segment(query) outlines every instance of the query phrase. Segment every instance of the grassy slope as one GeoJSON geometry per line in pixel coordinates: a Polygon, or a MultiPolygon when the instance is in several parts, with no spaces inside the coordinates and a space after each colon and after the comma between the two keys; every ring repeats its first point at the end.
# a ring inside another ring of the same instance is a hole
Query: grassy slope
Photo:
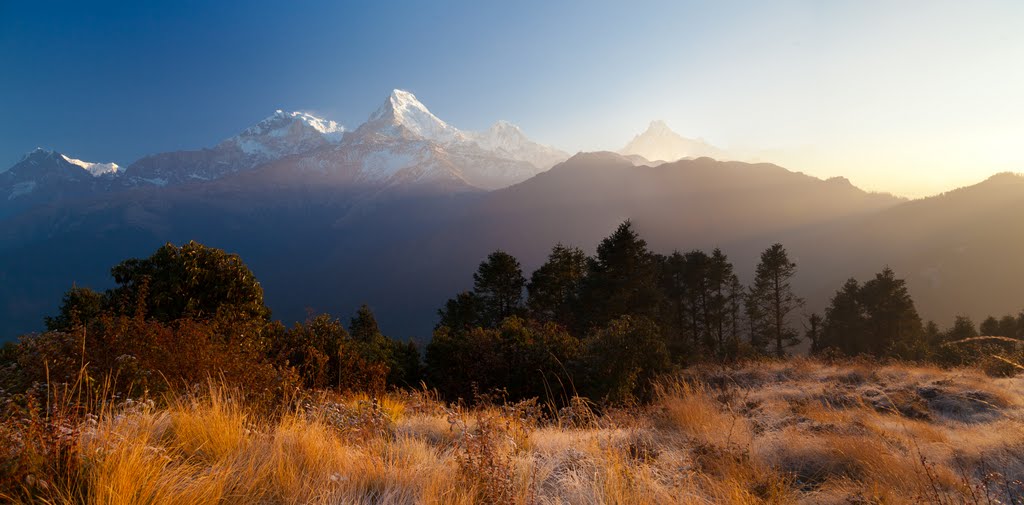
{"type": "MultiPolygon", "coordinates": [[[[529,405],[464,410],[443,405],[426,394],[398,394],[373,402],[363,397],[312,396],[285,415],[268,417],[251,410],[237,393],[215,387],[207,394],[175,398],[164,409],[143,403],[106,410],[101,416],[68,429],[75,478],[24,475],[28,495],[63,502],[85,499],[95,503],[587,503],[987,503],[986,499],[1021,500],[1024,470],[1024,379],[992,379],[973,371],[851,363],[832,365],[804,359],[726,369],[696,369],[663,388],[661,398],[651,406],[594,414],[582,403],[563,411],[558,421],[536,422],[529,405]]],[[[8,424],[0,434],[22,440],[3,449],[31,450],[28,432],[8,424]]]]}

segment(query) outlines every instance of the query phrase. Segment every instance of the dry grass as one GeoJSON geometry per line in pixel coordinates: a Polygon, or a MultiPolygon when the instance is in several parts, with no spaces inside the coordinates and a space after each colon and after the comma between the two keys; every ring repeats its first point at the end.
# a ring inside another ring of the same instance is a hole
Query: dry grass
{"type": "MultiPolygon", "coordinates": [[[[1020,379],[993,379],[969,370],[950,371],[905,365],[833,364],[796,360],[753,364],[731,369],[696,369],[661,387],[659,399],[651,406],[599,416],[581,414],[582,404],[575,405],[571,418],[539,419],[529,404],[468,410],[445,405],[425,393],[398,393],[381,398],[320,394],[298,402],[284,414],[269,415],[251,408],[239,392],[221,388],[171,398],[163,408],[145,403],[107,409],[72,431],[73,470],[63,479],[29,474],[12,500],[57,503],[282,503],[400,504],[425,503],[604,504],[688,503],[1021,503],[1024,498],[1024,382],[1020,379]]],[[[16,437],[8,423],[0,433],[16,437]]]]}

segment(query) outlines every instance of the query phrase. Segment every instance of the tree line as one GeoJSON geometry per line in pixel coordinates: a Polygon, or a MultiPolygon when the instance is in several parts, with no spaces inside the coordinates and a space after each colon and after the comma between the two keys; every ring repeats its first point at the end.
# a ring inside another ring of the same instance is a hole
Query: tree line
{"type": "MultiPolygon", "coordinates": [[[[762,252],[751,284],[743,286],[734,272],[734,267],[722,250],[678,252],[665,255],[652,252],[627,220],[599,244],[593,257],[577,248],[556,244],[543,264],[526,279],[516,258],[502,251],[492,252],[473,275],[473,289],[454,296],[439,311],[439,321],[425,355],[427,375],[435,386],[450,397],[467,397],[473,389],[506,388],[513,396],[586,394],[592,398],[618,400],[646,396],[652,377],[700,361],[726,362],[763,356],[784,357],[805,340],[804,351],[823,356],[863,356],[936,362],[945,365],[983,364],[996,374],[1013,372],[1009,357],[1018,350],[1012,340],[970,341],[979,335],[968,318],[958,317],[954,327],[942,333],[933,322],[922,323],[905,283],[888,267],[863,284],[851,278],[835,293],[823,315],[801,313],[805,301],[794,292],[792,281],[798,269],[781,243],[772,245],[762,252]]],[[[1016,339],[1024,334],[1024,311],[1018,317],[987,318],[981,332],[1016,339]]]]}
{"type": "Polygon", "coordinates": [[[440,307],[433,335],[423,353],[416,344],[384,336],[370,308],[362,305],[347,322],[323,313],[289,327],[271,319],[260,284],[238,256],[191,242],[180,247],[167,244],[148,258],[126,260],[111,270],[116,286],[102,293],[74,286],[65,295],[57,315],[46,319],[47,332],[26,336],[0,350],[0,390],[25,393],[54,381],[100,383],[131,395],[199,382],[213,375],[246,386],[251,392],[273,398],[304,388],[378,392],[395,387],[432,387],[448,399],[470,401],[496,392],[512,399],[538,397],[557,404],[581,394],[597,401],[619,402],[646,398],[656,377],[698,362],[724,362],[805,352],[827,357],[865,356],[935,362],[944,365],[982,365],[995,374],[1011,374],[1021,355],[1014,339],[1024,337],[1024,315],[986,318],[978,329],[970,319],[959,316],[952,328],[942,331],[934,322],[922,322],[904,281],[887,267],[864,283],[852,278],[839,287],[823,314],[803,314],[804,301],[792,289],[798,267],[780,243],[762,251],[752,282],[742,285],[722,250],[654,253],[627,220],[599,244],[593,257],[575,247],[555,244],[544,264],[526,277],[517,259],[502,251],[494,251],[476,268],[472,289],[455,295],[440,307]],[[1006,339],[978,339],[983,335],[1006,339]]]}

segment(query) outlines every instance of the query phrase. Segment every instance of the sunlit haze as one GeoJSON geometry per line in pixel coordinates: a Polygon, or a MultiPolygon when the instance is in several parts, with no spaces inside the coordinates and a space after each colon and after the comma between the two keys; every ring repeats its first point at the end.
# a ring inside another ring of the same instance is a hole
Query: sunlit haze
{"type": "Polygon", "coordinates": [[[81,159],[127,165],[144,154],[213,145],[278,109],[315,111],[350,128],[360,125],[394,87],[411,90],[440,117],[464,130],[482,130],[499,117],[517,123],[530,137],[568,152],[619,149],[658,118],[685,137],[702,138],[738,159],[767,161],[820,177],[844,176],[865,189],[918,197],[977,182],[999,171],[1024,171],[1024,64],[1024,4],[1017,2],[672,2],[408,2],[357,6],[326,2],[283,7],[276,1],[202,7],[171,2],[165,5],[4,2],[0,5],[0,91],[4,120],[0,122],[0,166],[7,168],[38,145],[81,159]]]}

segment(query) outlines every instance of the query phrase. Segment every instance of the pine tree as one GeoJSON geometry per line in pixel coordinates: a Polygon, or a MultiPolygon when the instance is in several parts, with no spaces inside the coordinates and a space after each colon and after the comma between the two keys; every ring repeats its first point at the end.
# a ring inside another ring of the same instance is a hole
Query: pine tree
{"type": "Polygon", "coordinates": [[[922,333],[922,323],[903,279],[897,279],[892,269],[887,267],[860,288],[860,302],[865,315],[866,334],[862,337],[866,340],[866,351],[876,356],[903,355],[906,350],[917,346],[922,333]]]}
{"type": "Polygon", "coordinates": [[[821,351],[822,340],[821,337],[823,320],[821,316],[816,313],[813,313],[808,317],[807,322],[805,336],[810,341],[810,349],[813,354],[821,351]]]}
{"type": "Polygon", "coordinates": [[[737,276],[733,274],[729,280],[728,289],[728,297],[729,301],[727,309],[729,320],[729,331],[730,337],[726,352],[726,357],[736,357],[740,351],[739,344],[739,340],[741,332],[741,321],[743,313],[743,305],[745,301],[745,291],[737,276]]]}
{"type": "Polygon", "coordinates": [[[614,233],[599,244],[596,257],[588,259],[588,272],[581,291],[582,325],[590,328],[602,326],[609,321],[624,315],[639,315],[653,318],[661,300],[661,292],[657,283],[657,264],[655,256],[647,249],[647,244],[633,229],[629,220],[619,226],[614,233]]]}
{"type": "Polygon", "coordinates": [[[1000,321],[992,316],[988,316],[981,324],[979,327],[979,331],[981,335],[990,336],[1002,336],[1000,321]]]}
{"type": "Polygon", "coordinates": [[[523,290],[526,282],[519,263],[512,255],[499,250],[490,254],[474,274],[474,294],[479,301],[481,319],[486,327],[496,327],[506,318],[520,313],[522,308],[522,300],[523,290]]]}
{"type": "Polygon", "coordinates": [[[670,352],[675,360],[679,360],[688,352],[691,347],[692,334],[689,329],[689,314],[687,308],[687,289],[685,281],[686,268],[684,256],[676,250],[670,256],[655,255],[658,266],[659,287],[663,295],[662,301],[663,305],[659,312],[658,322],[666,338],[670,352]]]}
{"type": "Polygon", "coordinates": [[[746,319],[748,336],[750,344],[754,351],[766,355],[770,337],[769,319],[765,310],[760,303],[760,294],[755,291],[755,286],[749,286],[745,292],[743,297],[744,305],[744,314],[746,319]]]}
{"type": "Polygon", "coordinates": [[[795,295],[790,284],[796,272],[796,264],[790,260],[784,247],[780,244],[775,244],[762,252],[760,262],[756,269],[755,279],[751,295],[758,316],[766,319],[764,325],[767,329],[769,338],[775,342],[775,355],[782,358],[785,354],[785,348],[796,344],[799,340],[797,333],[792,329],[790,320],[793,312],[803,305],[803,300],[795,295]]]}
{"type": "Polygon", "coordinates": [[[463,333],[473,328],[483,326],[482,309],[480,299],[472,292],[466,291],[458,294],[455,298],[447,300],[444,307],[438,310],[439,321],[434,330],[444,327],[458,333],[463,333]]]}
{"type": "Polygon", "coordinates": [[[528,296],[527,304],[531,317],[538,320],[555,322],[570,327],[577,308],[580,285],[586,273],[587,259],[582,250],[557,244],[552,250],[546,262],[533,273],[527,286],[528,296]]]}
{"type": "Polygon", "coordinates": [[[819,351],[830,348],[837,350],[847,356],[851,356],[866,352],[867,348],[864,334],[866,326],[864,311],[860,299],[860,284],[856,279],[850,278],[844,284],[833,296],[826,311],[822,331],[822,340],[819,351]]]}
{"type": "Polygon", "coordinates": [[[354,317],[350,320],[349,329],[349,334],[356,345],[363,359],[371,363],[386,363],[390,365],[392,354],[392,347],[389,339],[381,333],[379,326],[372,311],[367,305],[363,303],[357,311],[354,317]]]}
{"type": "Polygon", "coordinates": [[[939,361],[947,365],[966,365],[978,359],[980,353],[977,345],[968,340],[979,335],[972,318],[961,315],[955,318],[953,326],[942,335],[941,344],[936,350],[936,356],[939,361]]]}
{"type": "Polygon", "coordinates": [[[707,254],[699,250],[694,250],[684,254],[683,259],[684,298],[689,316],[689,332],[693,339],[694,345],[707,351],[712,351],[714,344],[713,324],[711,320],[711,303],[712,293],[710,283],[709,274],[711,259],[707,254]]]}
{"type": "Polygon", "coordinates": [[[718,354],[723,355],[726,350],[727,340],[731,318],[730,309],[732,305],[734,293],[731,289],[734,283],[738,284],[732,265],[724,253],[720,249],[716,248],[709,259],[707,273],[707,285],[709,292],[709,312],[710,332],[714,335],[718,354]]]}

